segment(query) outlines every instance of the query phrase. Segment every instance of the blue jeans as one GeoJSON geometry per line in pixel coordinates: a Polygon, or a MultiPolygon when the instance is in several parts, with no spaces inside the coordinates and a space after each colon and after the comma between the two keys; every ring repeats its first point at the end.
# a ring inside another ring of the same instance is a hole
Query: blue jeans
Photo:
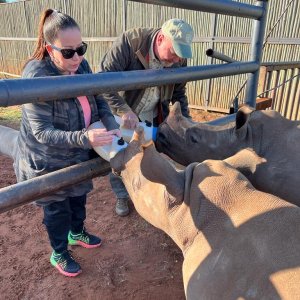
{"type": "Polygon", "coordinates": [[[129,195],[123,182],[121,177],[118,176],[112,173],[110,173],[109,176],[110,183],[113,191],[116,197],[119,198],[123,199],[125,198],[129,198],[129,195]]]}
{"type": "Polygon", "coordinates": [[[43,207],[44,215],[43,224],[45,224],[49,238],[51,246],[57,253],[61,253],[67,249],[68,245],[68,234],[70,230],[74,233],[79,233],[82,231],[86,217],[86,195],[76,197],[68,197],[66,200],[52,203],[43,207]]]}

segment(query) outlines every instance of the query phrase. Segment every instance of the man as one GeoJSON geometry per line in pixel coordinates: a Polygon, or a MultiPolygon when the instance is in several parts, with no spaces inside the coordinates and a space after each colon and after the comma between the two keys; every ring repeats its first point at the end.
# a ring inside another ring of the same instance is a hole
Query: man
{"type": "MultiPolygon", "coordinates": [[[[187,59],[192,57],[191,45],[194,34],[192,27],[184,21],[179,19],[170,19],[164,23],[160,29],[146,28],[135,28],[127,31],[120,36],[113,44],[111,49],[107,52],[102,61],[100,67],[100,71],[105,72],[111,72],[150,69],[160,69],[166,67],[176,68],[187,66],[187,59]]],[[[178,101],[180,102],[183,115],[189,117],[188,103],[185,91],[185,83],[181,83],[143,89],[126,91],[121,93],[116,93],[103,94],[114,113],[122,117],[126,128],[134,129],[139,121],[151,121],[154,125],[158,125],[169,113],[169,104],[178,101]]],[[[129,196],[121,179],[111,173],[110,176],[110,182],[113,190],[117,197],[116,212],[120,217],[129,214],[128,203],[129,196]]]]}

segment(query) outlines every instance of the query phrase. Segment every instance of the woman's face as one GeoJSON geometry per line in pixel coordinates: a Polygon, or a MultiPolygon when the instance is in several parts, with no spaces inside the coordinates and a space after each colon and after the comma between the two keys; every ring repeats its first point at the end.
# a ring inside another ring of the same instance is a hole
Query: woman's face
{"type": "MultiPolygon", "coordinates": [[[[47,45],[47,49],[50,56],[52,60],[58,68],[63,74],[71,74],[76,72],[79,66],[82,61],[84,56],[79,56],[77,52],[75,53],[73,57],[68,59],[64,58],[62,54],[59,50],[55,49],[49,45],[47,45]]],[[[81,33],[79,29],[75,27],[69,28],[64,30],[60,30],[58,33],[57,38],[52,45],[60,49],[74,49],[74,50],[82,45],[82,40],[81,33]]]]}

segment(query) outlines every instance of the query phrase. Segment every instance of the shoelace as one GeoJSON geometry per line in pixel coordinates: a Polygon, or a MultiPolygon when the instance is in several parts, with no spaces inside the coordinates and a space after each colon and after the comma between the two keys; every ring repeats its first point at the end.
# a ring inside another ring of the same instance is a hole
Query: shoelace
{"type": "Polygon", "coordinates": [[[62,265],[62,267],[64,270],[67,265],[67,264],[75,261],[70,252],[68,251],[65,252],[59,255],[59,257],[55,258],[57,262],[61,267],[62,265]]]}
{"type": "Polygon", "coordinates": [[[90,237],[88,233],[83,229],[82,233],[75,235],[72,234],[72,236],[71,234],[72,238],[83,241],[84,242],[88,244],[90,239],[90,237]]]}

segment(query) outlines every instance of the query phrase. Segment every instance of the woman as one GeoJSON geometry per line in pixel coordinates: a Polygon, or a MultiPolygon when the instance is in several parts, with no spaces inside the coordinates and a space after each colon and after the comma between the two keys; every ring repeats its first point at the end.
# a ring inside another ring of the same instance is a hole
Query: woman
{"type": "MultiPolygon", "coordinates": [[[[18,139],[16,159],[14,166],[18,181],[23,181],[38,176],[91,159],[91,146],[101,146],[111,143],[114,135],[121,136],[117,124],[106,102],[99,96],[81,96],[76,98],[27,104],[22,106],[22,121],[18,139]],[[101,119],[107,130],[103,129],[95,129],[87,131],[88,125],[101,119]]],[[[43,223],[45,224],[53,251],[50,258],[51,264],[58,269],[61,274],[68,276],[77,276],[81,271],[81,267],[68,252],[68,244],[82,246],[86,248],[92,248],[100,246],[101,242],[100,238],[90,234],[84,228],[86,196],[88,192],[92,190],[92,181],[88,180],[75,186],[70,187],[37,201],[37,205],[43,205],[44,215],[43,223]]],[[[87,46],[82,40],[80,29],[77,23],[69,16],[55,10],[48,9],[41,14],[37,46],[31,58],[26,64],[23,71],[22,77],[26,78],[91,73],[91,69],[83,56],[87,50],[87,46]]]]}

